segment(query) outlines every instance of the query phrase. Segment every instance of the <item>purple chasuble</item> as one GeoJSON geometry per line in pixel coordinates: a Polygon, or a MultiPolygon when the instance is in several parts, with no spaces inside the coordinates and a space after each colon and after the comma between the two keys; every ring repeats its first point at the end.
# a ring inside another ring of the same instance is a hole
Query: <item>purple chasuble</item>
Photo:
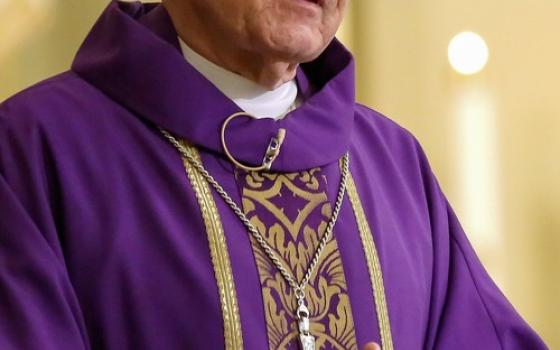
{"type": "Polygon", "coordinates": [[[247,214],[297,277],[301,275],[332,211],[340,179],[339,159],[349,151],[351,178],[333,237],[309,286],[310,325],[319,349],[361,349],[369,341],[383,342],[384,349],[546,349],[545,345],[509,304],[482,267],[436,181],[423,152],[412,135],[387,118],[355,102],[353,59],[335,39],[319,58],[298,68],[298,85],[305,102],[281,121],[234,119],[227,131],[228,147],[240,162],[258,166],[271,137],[282,127],[287,131],[285,142],[269,173],[248,174],[236,171],[224,155],[219,136],[223,120],[240,109],[184,60],[178,48],[176,33],[163,6],[153,4],[111,2],[77,53],[72,69],[21,92],[0,105],[0,350],[158,349],[296,349],[297,333],[293,317],[294,297],[247,234],[246,228],[219,196],[159,133],[158,126],[179,137],[247,214]]]}

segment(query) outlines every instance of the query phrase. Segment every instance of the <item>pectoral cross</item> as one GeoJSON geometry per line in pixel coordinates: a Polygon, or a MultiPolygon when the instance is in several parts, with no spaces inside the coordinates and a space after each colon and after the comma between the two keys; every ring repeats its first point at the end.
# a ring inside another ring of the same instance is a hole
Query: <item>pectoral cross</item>
{"type": "Polygon", "coordinates": [[[315,343],[315,338],[311,335],[310,330],[309,312],[303,300],[299,305],[296,315],[298,320],[300,337],[300,345],[302,350],[316,350],[315,343]]]}

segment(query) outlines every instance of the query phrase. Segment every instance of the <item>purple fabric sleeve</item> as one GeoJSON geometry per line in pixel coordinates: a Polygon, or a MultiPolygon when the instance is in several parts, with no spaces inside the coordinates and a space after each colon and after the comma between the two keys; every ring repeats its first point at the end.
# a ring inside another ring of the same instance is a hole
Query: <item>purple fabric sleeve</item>
{"type": "MultiPolygon", "coordinates": [[[[0,115],[0,349],[7,350],[71,350],[89,349],[76,296],[71,285],[60,249],[53,218],[49,205],[48,192],[44,185],[44,178],[35,178],[32,173],[37,174],[35,167],[42,162],[31,162],[30,159],[44,156],[40,152],[34,153],[32,145],[36,140],[32,126],[26,124],[24,129],[17,133],[7,129],[2,115],[0,115]],[[19,138],[19,134],[27,137],[19,138]]],[[[46,174],[43,170],[38,174],[46,174]]]]}

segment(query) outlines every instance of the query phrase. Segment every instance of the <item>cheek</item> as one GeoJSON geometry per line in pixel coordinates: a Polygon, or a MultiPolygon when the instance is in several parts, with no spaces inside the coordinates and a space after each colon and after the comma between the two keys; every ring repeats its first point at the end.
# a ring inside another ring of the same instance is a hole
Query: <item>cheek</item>
{"type": "Polygon", "coordinates": [[[324,18],[326,23],[325,25],[330,31],[335,32],[337,31],[343,19],[346,12],[348,1],[344,0],[340,0],[335,2],[332,7],[327,9],[326,13],[324,18]]]}
{"type": "Polygon", "coordinates": [[[338,29],[342,21],[345,14],[348,2],[347,0],[333,0],[330,2],[328,2],[330,0],[326,0],[327,4],[325,9],[325,13],[323,19],[323,26],[325,30],[334,35],[338,29]]]}

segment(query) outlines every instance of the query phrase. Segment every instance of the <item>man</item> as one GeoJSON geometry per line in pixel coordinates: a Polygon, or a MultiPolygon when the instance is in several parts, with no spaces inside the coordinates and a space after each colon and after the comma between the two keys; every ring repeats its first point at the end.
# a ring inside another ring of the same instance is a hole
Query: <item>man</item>
{"type": "Polygon", "coordinates": [[[353,57],[333,38],[343,16],[347,0],[166,0],[162,5],[112,2],[87,37],[69,71],[41,83],[4,102],[0,108],[0,349],[376,349],[459,349],[546,349],[544,344],[513,309],[482,268],[441,191],[415,138],[382,115],[355,103],[353,57]]]}

